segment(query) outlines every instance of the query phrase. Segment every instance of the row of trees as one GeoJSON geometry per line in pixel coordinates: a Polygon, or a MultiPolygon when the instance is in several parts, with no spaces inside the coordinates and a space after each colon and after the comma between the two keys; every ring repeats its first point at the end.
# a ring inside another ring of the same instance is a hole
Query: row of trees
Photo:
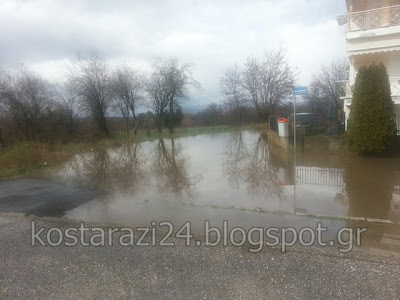
{"type": "Polygon", "coordinates": [[[269,52],[265,52],[262,57],[248,57],[242,66],[235,64],[227,68],[223,76],[220,81],[220,86],[221,92],[224,96],[224,105],[227,109],[236,113],[240,122],[243,122],[243,113],[246,108],[250,106],[255,109],[260,120],[267,121],[270,115],[274,115],[278,107],[282,105],[284,101],[292,96],[297,74],[296,70],[289,65],[286,56],[286,52],[283,48],[269,52]]]}
{"type": "Polygon", "coordinates": [[[153,69],[150,78],[146,79],[145,75],[124,64],[112,71],[107,62],[93,56],[87,59],[76,61],[69,80],[74,95],[80,99],[85,111],[89,113],[102,131],[109,135],[106,120],[106,116],[110,106],[118,109],[125,121],[127,132],[131,127],[136,134],[138,123],[136,112],[138,105],[144,105],[152,109],[157,119],[157,127],[161,132],[165,119],[165,115],[168,113],[170,133],[174,128],[174,118],[176,111],[180,109],[180,102],[189,97],[188,90],[190,86],[200,89],[200,85],[194,78],[192,72],[192,65],[188,63],[180,63],[176,58],[166,59],[158,59],[153,65],[153,69]]]}
{"type": "MultiPolygon", "coordinates": [[[[0,69],[0,127],[14,128],[12,136],[20,135],[28,140],[43,139],[64,133],[76,137],[78,124],[80,128],[89,128],[93,122],[104,135],[110,135],[110,126],[122,120],[124,129],[128,132],[132,131],[136,134],[138,128],[149,129],[155,127],[160,131],[167,126],[171,132],[182,122],[187,126],[191,124],[212,125],[266,121],[270,115],[287,116],[292,110],[291,101],[297,73],[288,63],[285,50],[279,49],[265,53],[260,57],[248,57],[242,65],[235,64],[227,68],[220,80],[220,88],[223,99],[221,104],[212,103],[204,110],[194,115],[183,115],[181,103],[188,98],[190,89],[201,89],[200,83],[193,78],[193,64],[180,62],[177,58],[157,59],[153,65],[149,76],[125,64],[112,67],[109,62],[95,55],[77,58],[68,65],[68,74],[64,83],[58,84],[48,82],[24,66],[8,71],[0,69]],[[148,107],[149,113],[137,114],[138,107],[148,107]]],[[[315,112],[322,115],[333,105],[335,118],[339,120],[343,108],[340,98],[342,87],[339,81],[348,75],[343,71],[347,66],[346,60],[338,60],[322,68],[320,73],[314,76],[309,88],[309,95],[305,98],[308,112],[315,112]]],[[[4,144],[1,138],[2,134],[0,129],[0,143],[4,144]]]]}
{"type": "Polygon", "coordinates": [[[31,71],[25,66],[20,66],[12,70],[0,70],[0,121],[7,123],[7,127],[13,126],[26,140],[45,139],[53,131],[60,127],[70,134],[74,134],[78,120],[92,117],[99,130],[109,137],[110,131],[106,118],[110,116],[122,116],[127,131],[133,130],[136,134],[138,126],[137,109],[139,105],[146,106],[152,109],[156,118],[157,128],[161,131],[166,122],[165,117],[169,118],[168,127],[172,133],[175,124],[176,112],[181,113],[180,102],[188,97],[189,86],[200,89],[200,85],[193,77],[191,64],[180,62],[176,59],[159,59],[154,63],[149,79],[142,73],[125,64],[112,68],[107,61],[95,55],[75,59],[68,67],[69,71],[66,81],[61,84],[50,83],[31,71]]]}
{"type": "MultiPolygon", "coordinates": [[[[296,70],[288,64],[285,50],[279,48],[278,50],[265,53],[262,57],[248,57],[242,66],[235,64],[227,68],[220,81],[220,89],[223,96],[223,104],[226,110],[236,115],[238,122],[243,122],[244,112],[250,108],[255,109],[260,120],[267,121],[269,116],[287,117],[293,110],[291,106],[293,91],[297,74],[296,70]]],[[[337,121],[344,122],[343,109],[343,101],[339,98],[344,95],[343,83],[348,79],[348,59],[334,59],[330,64],[322,66],[319,72],[314,74],[309,85],[309,94],[303,98],[304,103],[300,103],[299,108],[305,112],[317,113],[321,118],[329,118],[337,121]]]]}

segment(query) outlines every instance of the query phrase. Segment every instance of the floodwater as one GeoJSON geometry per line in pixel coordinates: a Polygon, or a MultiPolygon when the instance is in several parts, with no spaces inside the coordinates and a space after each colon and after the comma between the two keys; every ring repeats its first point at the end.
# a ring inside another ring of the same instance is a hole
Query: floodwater
{"type": "MultiPolygon", "coordinates": [[[[66,217],[80,220],[106,222],[138,226],[147,226],[153,221],[170,221],[179,226],[190,220],[193,227],[199,231],[203,228],[204,220],[210,220],[212,225],[220,227],[223,220],[228,220],[232,226],[250,227],[255,226],[314,226],[319,219],[315,217],[304,217],[299,214],[319,215],[323,220],[324,224],[337,228],[348,225],[348,220],[321,217],[360,217],[389,220],[400,223],[400,158],[364,158],[356,156],[328,154],[313,152],[298,154],[294,168],[292,156],[268,144],[267,138],[251,130],[171,139],[163,139],[107,149],[102,149],[75,156],[65,164],[51,171],[51,177],[64,184],[84,187],[104,192],[104,196],[95,199],[67,212],[66,217]]],[[[370,229],[379,232],[379,240],[396,232],[400,226],[382,224],[370,229]]]]}

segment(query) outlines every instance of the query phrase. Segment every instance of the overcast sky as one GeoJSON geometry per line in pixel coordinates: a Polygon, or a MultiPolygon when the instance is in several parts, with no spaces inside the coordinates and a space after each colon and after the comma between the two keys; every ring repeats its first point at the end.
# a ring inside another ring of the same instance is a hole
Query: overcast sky
{"type": "Polygon", "coordinates": [[[192,94],[191,104],[204,104],[221,100],[218,89],[220,77],[227,66],[236,62],[240,64],[250,55],[261,55],[263,51],[283,46],[287,49],[289,62],[300,70],[298,85],[307,85],[313,73],[317,72],[321,65],[329,63],[333,58],[346,56],[344,31],[338,27],[335,18],[339,15],[345,13],[345,0],[243,0],[231,1],[217,0],[135,1],[131,0],[113,1],[89,0],[0,0],[0,65],[7,67],[20,63],[25,63],[49,80],[61,80],[66,73],[65,63],[80,52],[95,51],[113,63],[124,61],[145,71],[155,58],[175,56],[184,61],[194,62],[196,79],[202,84],[204,91],[200,94],[192,94]]]}

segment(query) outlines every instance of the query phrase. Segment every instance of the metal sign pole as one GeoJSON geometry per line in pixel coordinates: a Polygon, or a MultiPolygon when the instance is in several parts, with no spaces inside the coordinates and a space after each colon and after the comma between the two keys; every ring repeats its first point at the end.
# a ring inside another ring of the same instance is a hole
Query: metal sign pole
{"type": "Polygon", "coordinates": [[[293,124],[294,132],[294,148],[293,146],[294,152],[294,161],[293,159],[294,167],[294,199],[293,212],[295,215],[296,211],[296,182],[297,178],[296,169],[296,131],[296,95],[294,95],[294,119],[293,117],[294,125],[293,124]]]}
{"type": "Polygon", "coordinates": [[[294,215],[296,212],[296,186],[297,180],[296,165],[297,145],[296,118],[296,96],[307,95],[308,95],[308,88],[306,87],[295,87],[294,90],[294,115],[293,119],[294,125],[293,124],[294,132],[294,137],[293,150],[294,154],[293,154],[294,174],[294,202],[293,207],[294,215]]]}

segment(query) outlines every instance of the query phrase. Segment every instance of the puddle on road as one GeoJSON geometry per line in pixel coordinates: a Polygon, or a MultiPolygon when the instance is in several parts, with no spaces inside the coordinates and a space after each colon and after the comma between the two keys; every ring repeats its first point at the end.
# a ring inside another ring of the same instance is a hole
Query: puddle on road
{"type": "MultiPolygon", "coordinates": [[[[250,131],[234,132],[151,141],[77,155],[64,165],[51,171],[51,176],[62,183],[87,187],[106,192],[107,196],[88,202],[66,213],[66,217],[83,220],[118,223],[136,226],[149,225],[151,221],[171,221],[178,225],[190,220],[195,227],[203,228],[204,220],[211,220],[217,227],[226,219],[236,226],[250,227],[255,226],[307,226],[318,221],[287,215],[267,216],[253,210],[309,213],[318,215],[363,217],[392,220],[400,223],[400,158],[365,158],[341,155],[314,153],[298,154],[296,169],[290,156],[268,145],[267,139],[258,133],[250,131]],[[294,187],[295,177],[297,184],[294,198],[294,187]]],[[[326,221],[335,227],[346,226],[346,221],[326,221]]]]}

